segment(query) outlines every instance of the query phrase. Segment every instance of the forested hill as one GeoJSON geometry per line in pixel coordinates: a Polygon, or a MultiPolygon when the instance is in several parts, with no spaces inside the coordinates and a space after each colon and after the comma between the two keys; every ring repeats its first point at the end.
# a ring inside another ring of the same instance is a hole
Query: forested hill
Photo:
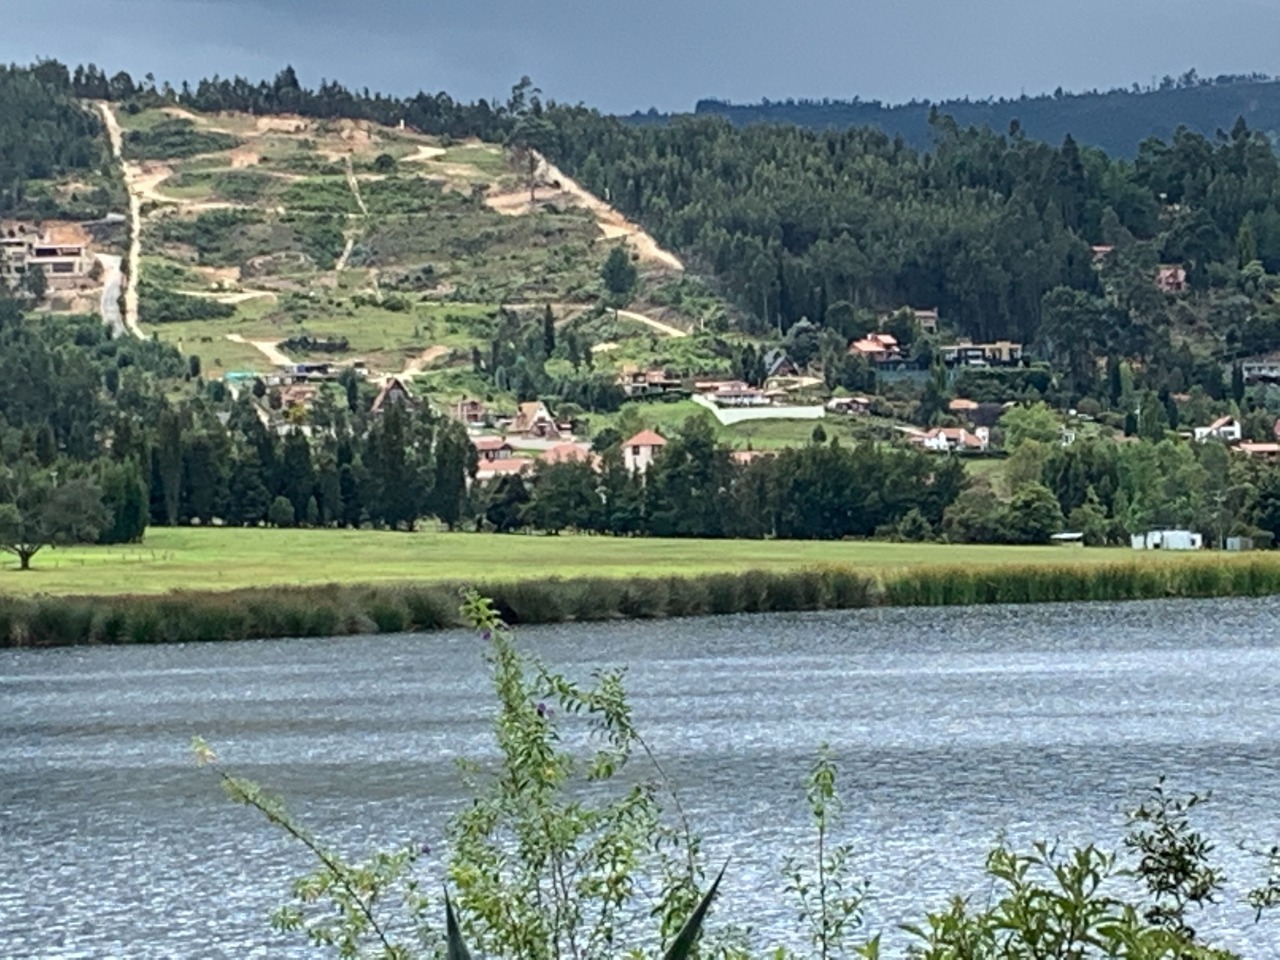
{"type": "MultiPolygon", "coordinates": [[[[1004,100],[954,100],[933,104],[927,101],[889,106],[876,101],[785,101],[743,105],[709,99],[698,102],[695,113],[721,115],[739,125],[762,122],[797,125],[815,130],[873,126],[922,150],[933,144],[930,119],[935,113],[952,117],[960,127],[985,127],[1002,134],[1016,122],[1027,137],[1059,145],[1069,134],[1079,143],[1098,147],[1115,156],[1134,157],[1141,142],[1150,137],[1168,140],[1180,125],[1211,138],[1220,130],[1229,131],[1241,116],[1252,130],[1268,134],[1274,141],[1280,129],[1280,81],[1259,75],[1200,80],[1191,73],[1177,81],[1169,77],[1157,87],[1072,94],[1059,91],[1051,95],[1004,100]]],[[[635,117],[643,122],[654,117],[635,117]]]]}

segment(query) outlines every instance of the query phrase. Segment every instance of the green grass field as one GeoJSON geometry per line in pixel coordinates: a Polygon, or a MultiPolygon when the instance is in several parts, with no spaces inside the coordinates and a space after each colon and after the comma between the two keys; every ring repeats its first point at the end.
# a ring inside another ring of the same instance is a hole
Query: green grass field
{"type": "Polygon", "coordinates": [[[45,550],[35,558],[32,572],[18,573],[11,562],[0,565],[0,593],[74,595],[156,594],[177,590],[225,590],[278,585],[355,584],[410,582],[533,580],[552,577],[692,575],[753,570],[791,571],[827,565],[880,573],[915,568],[1090,565],[1113,563],[1177,563],[1186,558],[1167,554],[1139,554],[1123,549],[926,545],[875,542],[715,541],[467,534],[247,529],[155,528],[141,546],[45,550]]]}

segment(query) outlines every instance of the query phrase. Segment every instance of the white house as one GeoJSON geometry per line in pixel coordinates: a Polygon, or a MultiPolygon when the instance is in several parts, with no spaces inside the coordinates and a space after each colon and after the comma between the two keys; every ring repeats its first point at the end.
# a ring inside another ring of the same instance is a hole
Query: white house
{"type": "Polygon", "coordinates": [[[1200,533],[1184,530],[1154,530],[1144,534],[1135,534],[1131,536],[1131,544],[1134,550],[1198,550],[1203,548],[1203,537],[1200,533]]]}
{"type": "Polygon", "coordinates": [[[646,429],[627,440],[623,446],[624,463],[628,471],[635,473],[644,473],[652,464],[659,450],[668,443],[662,436],[651,430],[646,429]]]}
{"type": "Polygon", "coordinates": [[[988,427],[978,427],[972,432],[964,428],[946,428],[938,427],[925,432],[912,432],[907,438],[910,443],[917,444],[925,450],[937,452],[952,452],[957,451],[984,452],[989,449],[990,437],[988,427]]]}
{"type": "Polygon", "coordinates": [[[1216,440],[1228,443],[1238,443],[1242,438],[1241,424],[1234,417],[1226,416],[1218,419],[1206,427],[1194,427],[1194,439],[1198,442],[1205,442],[1211,440],[1216,440]]]}

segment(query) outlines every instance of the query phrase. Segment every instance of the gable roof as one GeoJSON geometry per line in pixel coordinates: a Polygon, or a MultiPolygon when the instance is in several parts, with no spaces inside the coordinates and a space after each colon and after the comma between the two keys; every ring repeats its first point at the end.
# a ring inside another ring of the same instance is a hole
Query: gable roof
{"type": "Polygon", "coordinates": [[[500,450],[505,448],[513,450],[512,446],[505,438],[496,436],[481,436],[472,438],[473,445],[479,452],[500,450]]]}
{"type": "Polygon", "coordinates": [[[409,403],[413,403],[413,397],[407,387],[399,378],[391,377],[385,381],[373,403],[372,409],[375,413],[383,409],[389,400],[398,397],[409,403]]]}
{"type": "Polygon", "coordinates": [[[667,441],[663,437],[652,430],[647,429],[640,432],[625,442],[624,446],[629,447],[640,446],[661,447],[666,445],[667,441]]]}

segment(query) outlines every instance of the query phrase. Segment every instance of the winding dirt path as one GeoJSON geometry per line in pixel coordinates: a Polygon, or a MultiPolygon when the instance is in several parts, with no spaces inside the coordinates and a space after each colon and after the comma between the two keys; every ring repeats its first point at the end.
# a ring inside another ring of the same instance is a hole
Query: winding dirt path
{"type": "MultiPolygon", "coordinates": [[[[545,184],[559,184],[559,193],[545,192],[545,196],[568,201],[587,210],[595,217],[599,230],[606,239],[622,239],[637,253],[642,261],[676,272],[684,272],[685,266],[677,256],[659,246],[656,240],[640,226],[627,219],[623,214],[608,203],[585,189],[544,157],[540,157],[539,179],[545,184]]],[[[535,205],[530,203],[527,190],[522,189],[511,193],[495,194],[486,198],[486,204],[496,211],[508,215],[519,215],[529,213],[535,205]]]]}
{"type": "Polygon", "coordinates": [[[260,352],[275,366],[292,366],[294,361],[283,353],[278,348],[280,341],[256,340],[249,340],[238,334],[228,334],[224,337],[229,341],[242,344],[247,344],[255,348],[260,352]]]}
{"type": "Polygon", "coordinates": [[[689,335],[687,331],[639,313],[627,310],[619,310],[617,314],[619,318],[627,319],[644,325],[671,338],[683,338],[689,335]]]}
{"type": "Polygon", "coordinates": [[[426,349],[418,356],[410,360],[399,375],[402,378],[410,378],[420,373],[437,360],[449,353],[449,348],[441,345],[436,345],[426,349]]]}
{"type": "Polygon", "coordinates": [[[137,339],[146,339],[139,323],[139,300],[138,287],[141,269],[142,199],[136,187],[136,181],[140,174],[139,168],[123,159],[123,132],[109,103],[101,101],[98,105],[108,132],[113,154],[122,167],[129,198],[130,242],[127,258],[127,279],[124,292],[125,309],[122,319],[125,328],[137,339]]]}

